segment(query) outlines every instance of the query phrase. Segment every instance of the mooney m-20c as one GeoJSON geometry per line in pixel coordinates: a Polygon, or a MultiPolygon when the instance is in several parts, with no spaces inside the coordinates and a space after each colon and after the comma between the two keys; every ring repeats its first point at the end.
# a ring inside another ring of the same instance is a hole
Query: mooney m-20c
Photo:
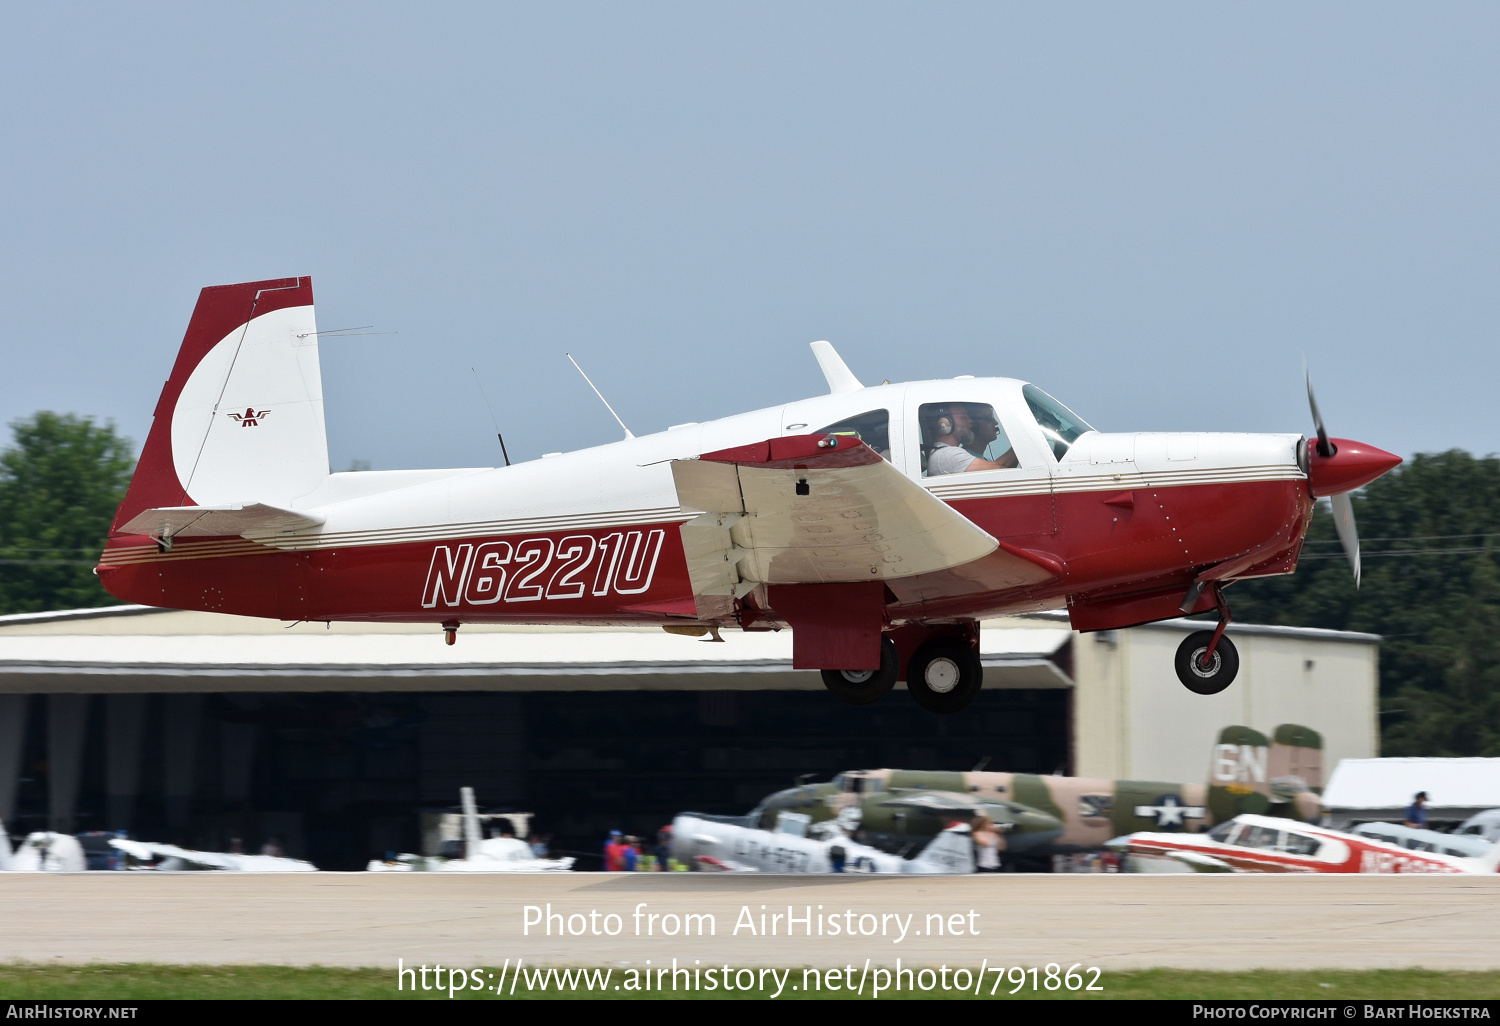
{"type": "Polygon", "coordinates": [[[921,707],[944,714],[964,707],[981,688],[978,620],[1016,612],[1067,607],[1074,628],[1091,632],[1217,609],[1219,626],[1189,635],[1176,657],[1176,671],[1189,689],[1210,695],[1228,686],[1238,667],[1222,588],[1237,579],[1293,572],[1317,496],[1332,496],[1336,521],[1357,575],[1358,551],[1348,494],[1396,465],[1399,458],[1365,444],[1328,437],[1314,404],[1315,441],[1298,434],[1100,433],[1036,386],[1012,379],[971,377],[864,387],[825,341],[812,344],[831,394],[542,459],[494,468],[329,473],[311,281],[304,277],[205,288],[199,299],[97,571],[109,592],[131,602],[290,620],[431,622],[452,642],[462,623],[651,623],[682,629],[792,630],[794,668],[819,669],[831,693],[853,704],[875,701],[902,679],[921,707]]]}

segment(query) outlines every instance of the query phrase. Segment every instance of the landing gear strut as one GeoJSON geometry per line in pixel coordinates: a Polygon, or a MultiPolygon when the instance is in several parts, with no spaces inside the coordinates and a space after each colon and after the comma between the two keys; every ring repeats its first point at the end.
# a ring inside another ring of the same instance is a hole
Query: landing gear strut
{"type": "Polygon", "coordinates": [[[1213,631],[1197,631],[1187,636],[1179,646],[1173,665],[1180,680],[1191,692],[1202,695],[1212,695],[1223,691],[1234,681],[1239,668],[1239,659],[1236,647],[1224,633],[1231,620],[1229,608],[1219,585],[1215,582],[1213,589],[1221,621],[1213,631]]]}
{"type": "Polygon", "coordinates": [[[899,654],[894,641],[888,637],[881,637],[881,667],[877,670],[821,670],[822,680],[829,692],[842,701],[854,705],[864,705],[879,700],[892,690],[899,673],[899,654]]]}

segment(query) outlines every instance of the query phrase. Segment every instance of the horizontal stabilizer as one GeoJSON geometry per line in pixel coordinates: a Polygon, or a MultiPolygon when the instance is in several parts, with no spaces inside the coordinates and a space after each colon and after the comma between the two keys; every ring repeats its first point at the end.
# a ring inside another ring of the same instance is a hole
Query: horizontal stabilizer
{"type": "Polygon", "coordinates": [[[172,539],[184,537],[261,537],[303,531],[320,526],[324,521],[324,517],[259,503],[202,507],[196,506],[155,508],[141,511],[120,529],[125,534],[144,535],[160,539],[172,539]]]}
{"type": "Polygon", "coordinates": [[[671,464],[681,507],[704,512],[681,529],[696,595],[742,594],[756,584],[814,584],[888,580],[936,571],[972,562],[995,551],[998,543],[990,535],[892,466],[861,441],[838,435],[787,436],[671,464]]]}

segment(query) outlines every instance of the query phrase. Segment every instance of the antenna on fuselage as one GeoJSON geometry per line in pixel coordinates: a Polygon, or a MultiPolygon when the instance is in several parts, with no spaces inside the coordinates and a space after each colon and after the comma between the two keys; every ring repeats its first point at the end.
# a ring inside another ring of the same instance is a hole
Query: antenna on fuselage
{"type": "Polygon", "coordinates": [[[829,386],[830,394],[836,394],[860,390],[865,387],[849,369],[830,342],[822,340],[809,343],[829,386]]]}
{"type": "Polygon", "coordinates": [[[623,430],[627,440],[636,438],[624,423],[616,412],[574,358],[572,358],[570,353],[564,353],[598,397],[623,430]]]}
{"type": "Polygon", "coordinates": [[[511,464],[506,447],[491,405],[477,373],[477,369],[471,366],[471,370],[475,377],[483,399],[492,419],[492,424],[495,428],[505,463],[508,468],[511,464]]]}

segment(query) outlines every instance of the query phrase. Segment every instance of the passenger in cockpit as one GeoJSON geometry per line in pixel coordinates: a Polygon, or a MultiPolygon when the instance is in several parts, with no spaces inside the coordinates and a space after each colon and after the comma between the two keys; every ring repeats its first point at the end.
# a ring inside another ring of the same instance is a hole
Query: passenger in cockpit
{"type": "Polygon", "coordinates": [[[927,414],[928,435],[932,438],[932,446],[927,455],[926,468],[927,477],[984,470],[1013,468],[1018,465],[1013,449],[1009,449],[996,460],[988,460],[979,455],[1002,434],[993,408],[987,405],[956,402],[924,407],[922,412],[927,414]]]}

